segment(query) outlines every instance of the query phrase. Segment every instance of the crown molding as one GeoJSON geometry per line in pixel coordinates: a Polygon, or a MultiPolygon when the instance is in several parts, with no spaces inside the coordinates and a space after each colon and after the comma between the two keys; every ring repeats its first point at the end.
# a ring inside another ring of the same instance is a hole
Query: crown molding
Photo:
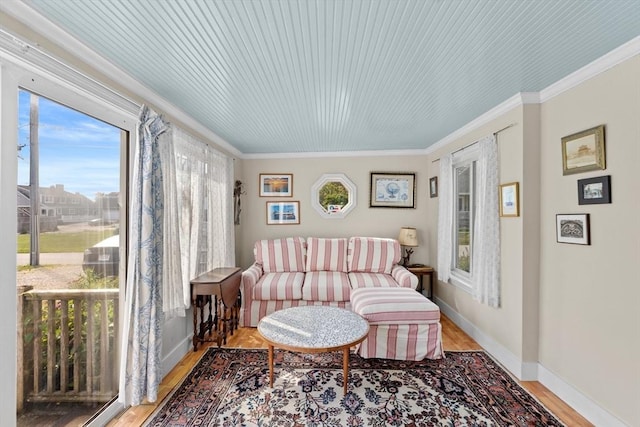
{"type": "Polygon", "coordinates": [[[594,77],[635,56],[640,55],[640,36],[633,39],[590,63],[553,84],[540,91],[540,102],[543,103],[569,90],[594,77]]]}
{"type": "Polygon", "coordinates": [[[303,152],[281,153],[257,153],[245,154],[240,157],[243,159],[251,159],[249,160],[260,159],[315,158],[320,158],[325,157],[329,158],[342,157],[380,157],[385,156],[389,157],[398,156],[403,156],[426,155],[426,149],[409,149],[407,150],[376,150],[354,151],[324,152],[303,152]]]}
{"type": "Polygon", "coordinates": [[[536,92],[522,92],[515,95],[471,121],[455,131],[425,149],[425,154],[430,154],[444,147],[452,142],[498,118],[515,108],[527,104],[535,104],[539,103],[539,94],[536,92]]]}

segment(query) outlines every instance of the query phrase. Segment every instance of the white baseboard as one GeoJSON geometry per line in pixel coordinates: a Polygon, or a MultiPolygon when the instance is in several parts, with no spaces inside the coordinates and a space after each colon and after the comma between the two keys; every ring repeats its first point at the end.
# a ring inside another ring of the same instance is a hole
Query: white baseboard
{"type": "Polygon", "coordinates": [[[435,297],[434,301],[440,308],[441,312],[482,346],[484,350],[492,356],[517,378],[522,381],[538,381],[585,418],[596,426],[619,427],[626,427],[624,423],[562,379],[536,362],[525,362],[485,333],[441,299],[435,297]]]}
{"type": "Polygon", "coordinates": [[[627,427],[627,425],[616,417],[601,407],[595,402],[567,383],[553,373],[542,366],[538,364],[538,381],[546,387],[585,418],[596,426],[617,427],[627,427]]]}
{"type": "Polygon", "coordinates": [[[182,359],[192,348],[192,333],[182,340],[163,358],[161,362],[161,366],[162,378],[164,378],[174,367],[178,365],[182,359]]]}

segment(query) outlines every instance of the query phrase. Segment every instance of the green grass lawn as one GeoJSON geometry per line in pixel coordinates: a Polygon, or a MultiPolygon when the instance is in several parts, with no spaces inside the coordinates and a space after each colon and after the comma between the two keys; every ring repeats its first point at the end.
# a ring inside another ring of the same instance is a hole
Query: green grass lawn
{"type": "MultiPolygon", "coordinates": [[[[41,253],[54,253],[77,252],[82,252],[87,248],[113,235],[115,230],[94,230],[71,233],[61,233],[57,232],[47,233],[41,233],[40,238],[40,249],[41,253]]],[[[30,234],[18,234],[17,253],[29,253],[30,245],[30,234]]]]}

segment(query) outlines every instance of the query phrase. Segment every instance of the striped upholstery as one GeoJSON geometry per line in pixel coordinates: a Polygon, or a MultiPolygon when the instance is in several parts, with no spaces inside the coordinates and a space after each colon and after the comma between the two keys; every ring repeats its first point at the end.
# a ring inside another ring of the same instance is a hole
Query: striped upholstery
{"type": "Polygon", "coordinates": [[[291,237],[289,238],[262,240],[257,241],[254,246],[254,252],[255,262],[261,265],[264,273],[293,272],[303,272],[305,268],[305,260],[306,252],[304,239],[300,237],[291,237]]]}
{"type": "Polygon", "coordinates": [[[409,324],[425,324],[436,323],[440,321],[440,311],[438,306],[419,293],[412,289],[406,288],[362,288],[353,290],[351,294],[351,302],[353,311],[364,317],[371,325],[376,324],[396,325],[409,324]]]}
{"type": "Polygon", "coordinates": [[[361,288],[379,288],[383,287],[392,288],[397,288],[398,284],[391,275],[386,274],[374,273],[353,272],[348,274],[350,283],[353,290],[361,288]]]}
{"type": "Polygon", "coordinates": [[[346,273],[335,271],[314,271],[305,273],[304,284],[302,290],[302,299],[310,301],[349,301],[351,288],[350,289],[349,279],[346,273]]]}
{"type": "Polygon", "coordinates": [[[399,242],[393,239],[358,237],[353,237],[349,239],[348,252],[348,266],[349,272],[366,272],[390,274],[394,265],[400,261],[401,257],[401,248],[399,242]]]}
{"type": "Polygon", "coordinates": [[[241,284],[241,304],[240,321],[243,326],[256,326],[261,318],[279,309],[297,306],[314,305],[325,305],[351,309],[350,293],[360,288],[417,288],[418,278],[403,267],[396,264],[401,258],[400,246],[396,240],[388,239],[359,237],[350,239],[338,238],[311,238],[291,237],[256,241],[254,248],[255,263],[243,272],[241,284]]]}
{"type": "Polygon", "coordinates": [[[253,300],[296,300],[302,298],[302,287],[305,276],[304,272],[283,272],[281,273],[266,273],[259,279],[253,288],[253,300]]]}
{"type": "Polygon", "coordinates": [[[440,313],[439,307],[422,295],[409,288],[363,288],[351,290],[351,304],[352,310],[367,319],[370,324],[370,328],[367,338],[358,346],[357,353],[364,358],[383,358],[401,360],[421,360],[425,358],[435,359],[444,357],[441,332],[440,313]]]}
{"type": "Polygon", "coordinates": [[[347,238],[336,238],[330,239],[309,237],[307,240],[307,252],[306,271],[328,271],[347,272],[347,238]]]}
{"type": "Polygon", "coordinates": [[[243,305],[240,314],[240,324],[245,327],[256,327],[262,318],[276,311],[286,308],[301,306],[305,306],[322,305],[350,309],[350,301],[345,301],[337,302],[297,300],[274,300],[270,301],[262,300],[254,300],[248,303],[243,298],[243,305]]]}
{"type": "Polygon", "coordinates": [[[367,339],[360,344],[356,351],[362,358],[379,358],[401,360],[410,360],[437,359],[444,358],[444,353],[442,345],[441,326],[439,322],[431,324],[407,325],[371,325],[367,339]]]}
{"type": "Polygon", "coordinates": [[[392,270],[391,274],[393,278],[398,284],[401,287],[407,288],[416,289],[419,283],[419,279],[416,275],[412,273],[404,267],[400,265],[395,265],[392,270]]]}

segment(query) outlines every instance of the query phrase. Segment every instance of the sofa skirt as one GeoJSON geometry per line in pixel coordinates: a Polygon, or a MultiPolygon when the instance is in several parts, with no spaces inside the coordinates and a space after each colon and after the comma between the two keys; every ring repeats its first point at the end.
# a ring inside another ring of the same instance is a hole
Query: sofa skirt
{"type": "Polygon", "coordinates": [[[439,359],[444,357],[442,341],[442,331],[440,322],[430,324],[378,325],[370,325],[368,337],[357,348],[356,352],[363,358],[379,358],[401,360],[412,360],[417,361],[425,359],[439,359]]]}

